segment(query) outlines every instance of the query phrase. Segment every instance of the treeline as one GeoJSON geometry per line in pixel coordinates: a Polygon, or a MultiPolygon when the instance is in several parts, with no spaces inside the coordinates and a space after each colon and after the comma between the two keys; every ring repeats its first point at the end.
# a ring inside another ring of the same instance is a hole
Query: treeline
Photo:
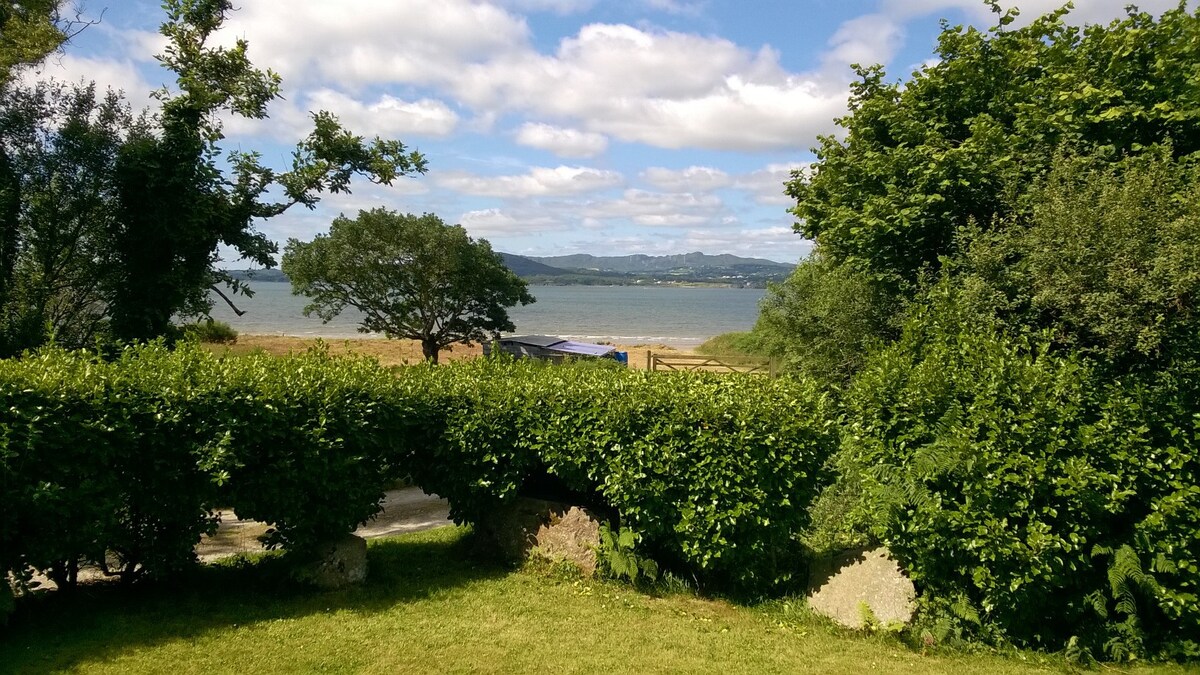
{"type": "Polygon", "coordinates": [[[1076,658],[1200,657],[1200,460],[1197,455],[1200,408],[1200,115],[1200,13],[1182,4],[1158,17],[1131,9],[1123,20],[1080,28],[1066,23],[1066,8],[1014,29],[1015,12],[997,12],[998,25],[988,31],[948,26],[940,37],[937,60],[902,83],[887,81],[881,67],[860,68],[841,136],[821,138],[817,163],[788,182],[800,233],[815,240],[816,249],[787,282],[771,287],[753,335],[739,339],[739,346],[782,358],[792,370],[824,381],[841,398],[845,431],[832,465],[839,473],[819,507],[831,540],[886,542],[920,588],[925,619],[942,633],[1071,652],[1076,658]]]}

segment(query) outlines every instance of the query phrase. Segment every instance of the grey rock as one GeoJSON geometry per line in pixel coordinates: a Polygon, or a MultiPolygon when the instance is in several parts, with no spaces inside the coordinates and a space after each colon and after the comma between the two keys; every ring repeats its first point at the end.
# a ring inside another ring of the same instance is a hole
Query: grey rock
{"type": "Polygon", "coordinates": [[[476,524],[477,531],[506,558],[513,560],[524,559],[535,550],[538,555],[557,561],[564,560],[575,563],[586,576],[594,575],[597,564],[596,550],[599,545],[599,521],[588,509],[568,504],[521,497],[511,504],[496,510],[482,522],[476,524]]]}
{"type": "Polygon", "coordinates": [[[808,603],[813,610],[847,627],[864,628],[865,607],[881,625],[906,624],[911,621],[915,608],[916,588],[885,547],[870,549],[856,549],[816,561],[813,565],[810,573],[808,603]]]}
{"type": "Polygon", "coordinates": [[[299,579],[323,589],[336,589],[363,582],[367,574],[367,547],[366,540],[356,535],[349,534],[323,548],[315,561],[304,566],[298,572],[299,579]]]}

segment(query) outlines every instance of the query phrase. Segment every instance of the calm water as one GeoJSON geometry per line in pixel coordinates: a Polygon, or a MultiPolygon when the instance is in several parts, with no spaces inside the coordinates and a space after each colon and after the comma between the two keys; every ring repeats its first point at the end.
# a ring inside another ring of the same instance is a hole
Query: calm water
{"type": "MultiPolygon", "coordinates": [[[[546,334],[585,340],[607,340],[629,343],[662,343],[679,346],[694,346],[719,333],[749,330],[757,318],[759,301],[765,293],[760,289],[614,286],[534,286],[529,289],[538,301],[530,305],[512,308],[509,313],[516,326],[516,334],[546,334]]],[[[302,310],[308,299],[292,295],[290,285],[285,283],[255,283],[255,297],[234,300],[247,313],[239,318],[218,298],[212,316],[247,334],[276,334],[317,337],[364,337],[357,329],[358,313],[348,309],[327,325],[315,317],[303,317],[302,310]]]]}

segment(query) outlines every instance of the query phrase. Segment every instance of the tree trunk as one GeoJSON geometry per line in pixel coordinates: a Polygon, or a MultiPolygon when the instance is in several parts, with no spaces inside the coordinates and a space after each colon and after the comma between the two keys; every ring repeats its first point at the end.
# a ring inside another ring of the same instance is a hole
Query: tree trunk
{"type": "Polygon", "coordinates": [[[421,343],[423,355],[426,360],[436,365],[438,363],[439,349],[437,342],[429,339],[423,339],[421,343]]]}

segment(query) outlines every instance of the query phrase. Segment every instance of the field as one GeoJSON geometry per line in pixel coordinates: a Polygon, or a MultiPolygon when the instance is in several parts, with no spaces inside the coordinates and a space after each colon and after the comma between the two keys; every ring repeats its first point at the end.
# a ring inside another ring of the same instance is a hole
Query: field
{"type": "MultiPolygon", "coordinates": [[[[371,577],[364,587],[340,592],[303,591],[271,581],[275,559],[266,556],[254,564],[207,566],[182,588],[119,589],[108,587],[82,588],[75,598],[47,598],[21,615],[0,639],[0,671],[16,673],[71,672],[80,673],[389,672],[770,673],[777,672],[1000,673],[1061,672],[1065,664],[1055,658],[1017,653],[1008,655],[947,652],[923,655],[887,635],[864,635],[840,629],[809,615],[799,603],[744,607],[683,592],[652,596],[621,585],[575,578],[552,569],[530,567],[514,570],[472,556],[462,529],[449,527],[370,543],[371,577]]],[[[1185,672],[1168,666],[1135,672],[1185,672]]]]}
{"type": "MultiPolygon", "coordinates": [[[[323,341],[335,355],[350,353],[374,357],[384,366],[412,364],[422,362],[422,357],[419,342],[413,340],[359,339],[328,339],[323,341]]],[[[210,349],[219,354],[245,354],[261,350],[269,354],[280,356],[304,351],[316,343],[316,339],[289,336],[255,335],[238,335],[237,343],[230,345],[209,345],[210,349]]],[[[644,368],[646,363],[645,354],[647,350],[668,354],[690,353],[690,351],[660,344],[638,344],[634,345],[616,345],[617,350],[629,352],[629,365],[633,368],[644,368]]],[[[480,345],[455,345],[440,353],[440,362],[475,358],[483,353],[480,345]]]]}

